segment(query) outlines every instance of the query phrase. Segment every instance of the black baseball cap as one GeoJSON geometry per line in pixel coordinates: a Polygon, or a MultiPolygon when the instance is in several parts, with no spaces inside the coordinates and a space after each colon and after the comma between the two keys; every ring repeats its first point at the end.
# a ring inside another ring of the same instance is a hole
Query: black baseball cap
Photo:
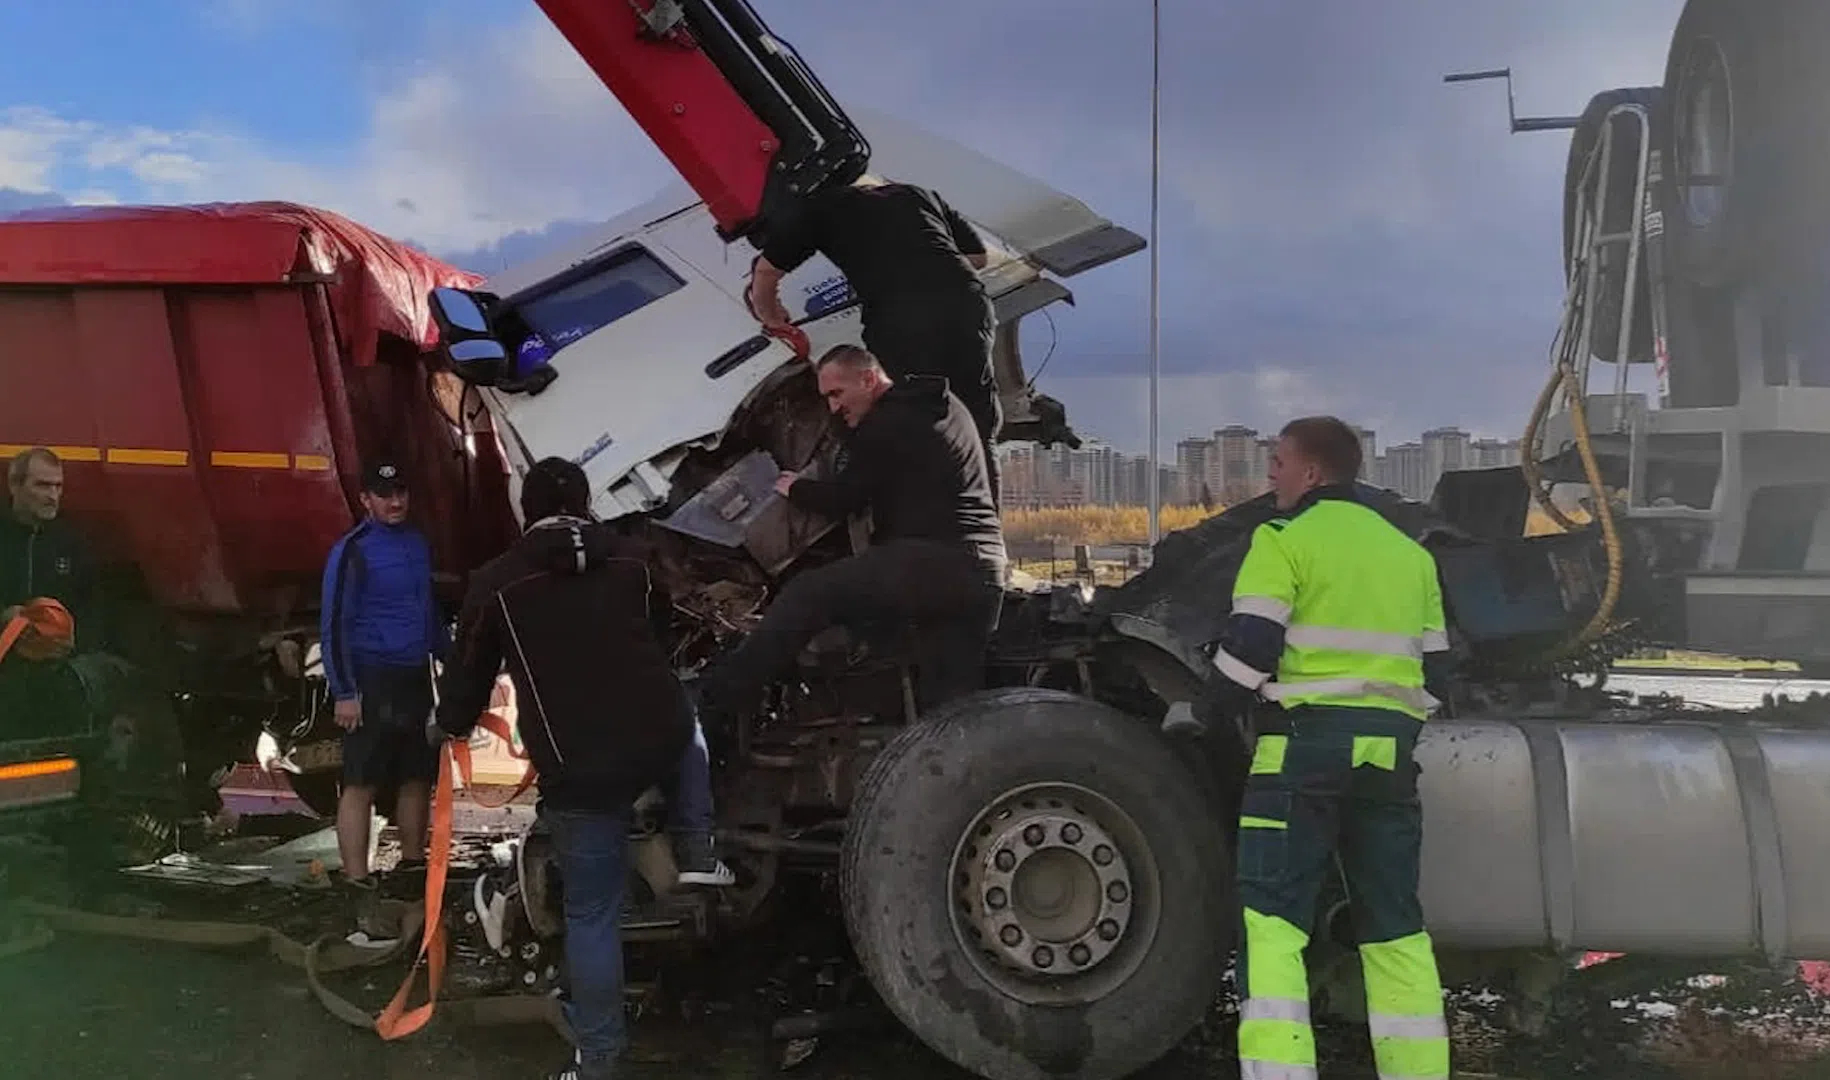
{"type": "Polygon", "coordinates": [[[523,478],[521,494],[523,516],[529,523],[556,515],[589,517],[591,497],[589,481],[581,466],[564,458],[548,457],[536,463],[523,478]]]}
{"type": "Polygon", "coordinates": [[[362,487],[365,492],[381,496],[391,495],[407,490],[406,474],[396,463],[389,459],[382,459],[370,463],[364,470],[362,478],[362,487]]]}

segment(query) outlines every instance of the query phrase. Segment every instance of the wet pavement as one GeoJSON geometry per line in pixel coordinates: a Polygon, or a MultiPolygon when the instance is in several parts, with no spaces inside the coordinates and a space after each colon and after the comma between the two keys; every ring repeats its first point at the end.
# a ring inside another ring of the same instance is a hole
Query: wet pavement
{"type": "MultiPolygon", "coordinates": [[[[6,1022],[0,1025],[0,1075],[75,1080],[315,1080],[326,1076],[390,1080],[497,1080],[540,1076],[567,1052],[557,1033],[541,1023],[467,1028],[443,1017],[415,1036],[390,1044],[334,1018],[311,998],[300,973],[256,952],[225,952],[64,936],[44,948],[0,961],[0,1001],[6,1002],[6,1022]]],[[[1587,1076],[1651,1080],[1793,1080],[1830,1074],[1825,1001],[1785,973],[1721,978],[1678,976],[1627,997],[1586,1000],[1539,1040],[1507,1039],[1496,1026],[1497,995],[1458,991],[1453,1019],[1458,1075],[1540,1080],[1587,1076]]],[[[785,1076],[822,1080],[965,1079],[894,1026],[826,1037],[821,1043],[792,1045],[769,1039],[764,986],[736,993],[731,978],[756,979],[721,959],[675,987],[703,978],[708,997],[656,992],[634,1021],[635,1043],[626,1073],[635,1080],[785,1076]]],[[[1145,1080],[1235,1077],[1230,1017],[1218,1009],[1212,1022],[1146,1075],[1145,1080]]],[[[1371,1077],[1362,1029],[1336,1025],[1322,1030],[1323,1077],[1371,1077]]],[[[376,1007],[398,983],[398,967],[344,977],[340,989],[376,1007]]]]}

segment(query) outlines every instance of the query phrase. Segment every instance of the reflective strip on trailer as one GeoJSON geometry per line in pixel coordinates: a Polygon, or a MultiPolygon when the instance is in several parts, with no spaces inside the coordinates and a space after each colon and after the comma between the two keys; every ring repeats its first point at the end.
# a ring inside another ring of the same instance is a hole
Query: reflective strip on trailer
{"type": "Polygon", "coordinates": [[[79,769],[75,758],[60,757],[44,760],[23,762],[0,767],[0,811],[39,806],[76,798],[79,785],[79,769]]]}
{"type": "MultiPolygon", "coordinates": [[[[43,445],[65,462],[98,463],[133,466],[188,467],[191,463],[191,452],[184,449],[113,447],[37,444],[0,444],[0,458],[10,458],[37,445],[43,445]]],[[[217,467],[289,470],[312,472],[327,472],[333,469],[332,458],[324,454],[245,451],[215,451],[210,454],[210,464],[217,467]]]]}

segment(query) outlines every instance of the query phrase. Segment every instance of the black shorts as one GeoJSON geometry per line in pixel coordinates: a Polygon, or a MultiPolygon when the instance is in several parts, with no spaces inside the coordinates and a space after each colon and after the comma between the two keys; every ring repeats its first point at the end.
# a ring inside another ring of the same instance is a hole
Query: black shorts
{"type": "Polygon", "coordinates": [[[382,789],[413,781],[432,782],[437,778],[438,751],[427,743],[425,729],[434,699],[429,667],[422,665],[409,668],[375,667],[360,672],[357,679],[361,700],[361,720],[356,729],[342,735],[342,780],[345,785],[382,789]]]}

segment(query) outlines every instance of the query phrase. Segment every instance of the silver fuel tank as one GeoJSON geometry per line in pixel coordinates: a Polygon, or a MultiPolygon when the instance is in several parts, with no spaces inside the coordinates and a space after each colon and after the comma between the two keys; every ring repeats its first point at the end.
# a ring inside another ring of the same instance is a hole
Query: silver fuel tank
{"type": "Polygon", "coordinates": [[[1440,946],[1465,950],[1558,948],[1691,956],[1766,955],[1772,959],[1830,959],[1830,729],[1709,712],[1694,720],[1687,717],[1595,721],[1546,719],[1434,720],[1427,724],[1416,754],[1424,812],[1421,896],[1429,931],[1440,946]]]}

